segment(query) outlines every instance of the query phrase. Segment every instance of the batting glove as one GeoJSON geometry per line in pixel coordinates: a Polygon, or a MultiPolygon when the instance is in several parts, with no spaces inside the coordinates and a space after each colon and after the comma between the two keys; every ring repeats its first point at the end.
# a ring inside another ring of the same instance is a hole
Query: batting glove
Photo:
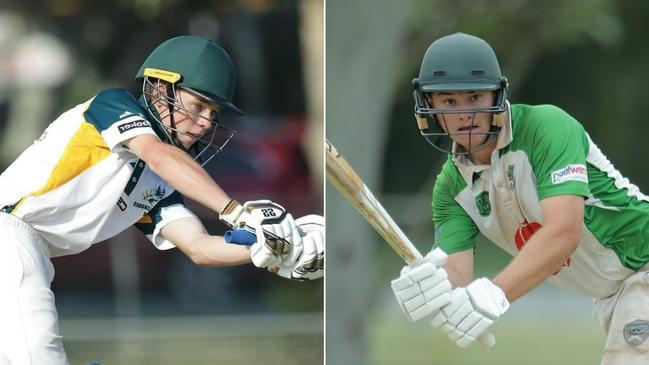
{"type": "Polygon", "coordinates": [[[258,225],[263,224],[272,224],[279,223],[286,218],[286,210],[280,205],[269,200],[256,200],[246,202],[242,205],[237,201],[233,199],[226,206],[219,214],[219,219],[233,229],[245,229],[253,233],[258,225]]]}
{"type": "Polygon", "coordinates": [[[441,328],[460,348],[464,348],[477,339],[487,347],[495,345],[495,339],[492,334],[487,332],[488,328],[504,314],[509,309],[509,303],[503,291],[487,278],[481,278],[474,281],[466,288],[457,288],[452,291],[450,303],[443,307],[431,322],[432,327],[441,328]]]}
{"type": "Polygon", "coordinates": [[[283,230],[290,232],[296,228],[293,219],[282,206],[269,200],[258,200],[245,202],[242,206],[235,200],[231,200],[219,215],[220,220],[229,226],[234,229],[243,229],[256,234],[260,238],[266,238],[265,244],[279,255],[287,253],[290,249],[290,241],[281,237],[285,236],[283,230]],[[257,234],[257,230],[261,227],[264,229],[270,229],[263,235],[257,234]],[[281,226],[281,228],[273,229],[271,228],[276,225],[281,226]],[[279,234],[279,236],[275,235],[275,229],[279,234]]]}
{"type": "Polygon", "coordinates": [[[421,262],[416,267],[406,266],[402,269],[399,278],[392,280],[391,285],[394,294],[401,308],[408,319],[413,322],[428,316],[437,314],[443,306],[447,305],[450,301],[451,283],[449,282],[447,273],[442,267],[448,257],[441,249],[437,248],[427,254],[421,262]]]}
{"type": "Polygon", "coordinates": [[[301,238],[293,218],[282,206],[269,200],[261,200],[249,201],[241,205],[235,200],[231,200],[219,215],[220,220],[232,228],[237,229],[243,229],[255,234],[257,238],[257,242],[251,246],[251,258],[254,265],[261,268],[277,268],[283,261],[294,262],[301,253],[301,238]],[[293,244],[299,244],[299,249],[292,249],[293,244]]]}
{"type": "Polygon", "coordinates": [[[268,242],[268,238],[262,239],[251,247],[251,255],[254,264],[258,267],[266,268],[270,271],[282,277],[297,280],[313,280],[324,276],[324,217],[316,215],[309,215],[293,221],[289,214],[290,219],[284,220],[281,224],[263,225],[258,229],[257,236],[264,235],[270,235],[281,238],[290,243],[289,249],[282,254],[267,244],[261,244],[261,242],[268,242]]]}
{"type": "Polygon", "coordinates": [[[267,224],[263,223],[256,227],[257,242],[250,247],[252,263],[259,268],[269,268],[267,269],[277,268],[284,262],[295,262],[302,251],[302,239],[296,225],[295,221],[289,212],[280,222],[267,224]]]}
{"type": "Polygon", "coordinates": [[[284,268],[280,270],[279,275],[292,278],[298,280],[314,280],[324,276],[324,253],[325,231],[325,220],[323,216],[317,215],[308,215],[295,220],[298,230],[302,239],[302,253],[293,264],[289,264],[290,272],[284,268]],[[283,270],[286,274],[286,276],[282,274],[283,270]]]}

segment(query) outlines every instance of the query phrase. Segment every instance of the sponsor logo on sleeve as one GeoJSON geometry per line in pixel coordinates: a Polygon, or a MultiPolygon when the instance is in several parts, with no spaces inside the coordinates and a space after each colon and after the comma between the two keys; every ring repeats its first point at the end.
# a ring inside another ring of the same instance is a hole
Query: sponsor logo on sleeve
{"type": "Polygon", "coordinates": [[[146,120],[142,120],[138,119],[139,120],[134,120],[120,125],[119,124],[118,129],[120,133],[121,134],[136,128],[145,128],[143,127],[151,128],[151,126],[150,122],[146,120]]]}
{"type": "Polygon", "coordinates": [[[557,184],[562,183],[568,181],[575,181],[587,183],[588,182],[587,173],[587,169],[585,165],[577,164],[572,164],[558,170],[551,172],[551,178],[552,184],[557,184]]]}

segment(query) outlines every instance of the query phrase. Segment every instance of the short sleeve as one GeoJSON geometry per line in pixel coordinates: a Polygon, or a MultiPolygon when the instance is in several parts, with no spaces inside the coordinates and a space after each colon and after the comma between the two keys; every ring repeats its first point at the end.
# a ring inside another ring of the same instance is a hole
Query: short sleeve
{"type": "Polygon", "coordinates": [[[116,152],[116,147],[120,147],[122,142],[141,134],[149,134],[156,135],[155,131],[151,123],[146,117],[146,111],[128,91],[121,89],[108,89],[102,91],[94,97],[84,115],[87,122],[93,124],[100,133],[111,151],[116,152]]]}
{"type": "Polygon", "coordinates": [[[434,247],[439,247],[448,254],[475,248],[475,238],[479,231],[477,227],[465,210],[458,203],[455,198],[466,186],[455,166],[450,159],[445,165],[441,173],[437,178],[433,192],[432,203],[433,215],[433,219],[435,227],[435,242],[434,247]]]}
{"type": "Polygon", "coordinates": [[[199,218],[184,205],[184,201],[181,194],[174,191],[171,195],[157,203],[152,210],[143,216],[135,225],[136,228],[145,234],[148,239],[153,243],[155,247],[161,250],[167,250],[175,247],[175,245],[160,235],[161,229],[169,223],[180,219],[189,218],[199,219],[199,218]]]}
{"type": "Polygon", "coordinates": [[[537,188],[540,199],[560,195],[578,195],[587,197],[589,194],[586,159],[588,148],[588,138],[581,124],[561,109],[550,105],[540,106],[529,120],[531,130],[524,134],[531,135],[531,162],[537,181],[537,188]]]}

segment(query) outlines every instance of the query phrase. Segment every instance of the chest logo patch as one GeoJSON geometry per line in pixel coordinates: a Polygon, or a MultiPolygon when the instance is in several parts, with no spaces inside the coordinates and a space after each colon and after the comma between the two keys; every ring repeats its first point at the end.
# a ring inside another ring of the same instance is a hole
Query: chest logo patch
{"type": "Polygon", "coordinates": [[[625,340],[629,345],[633,347],[637,347],[646,341],[649,336],[649,321],[639,320],[640,319],[625,324],[623,331],[623,335],[625,340]]]}
{"type": "Polygon", "coordinates": [[[476,205],[478,209],[479,214],[484,217],[489,216],[491,212],[491,205],[489,199],[489,195],[488,191],[484,191],[482,192],[476,196],[476,205]]]}

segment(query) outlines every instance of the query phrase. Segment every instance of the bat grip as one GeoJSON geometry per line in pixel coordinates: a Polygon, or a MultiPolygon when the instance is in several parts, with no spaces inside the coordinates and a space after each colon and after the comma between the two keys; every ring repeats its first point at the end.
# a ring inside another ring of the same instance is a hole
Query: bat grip
{"type": "Polygon", "coordinates": [[[490,348],[494,346],[496,342],[496,339],[493,333],[489,332],[487,333],[483,333],[480,337],[479,335],[478,340],[482,346],[483,345],[486,348],[490,348]]]}
{"type": "Polygon", "coordinates": [[[243,245],[251,245],[257,242],[257,238],[256,235],[246,230],[241,229],[239,230],[229,230],[225,232],[224,237],[225,242],[228,243],[243,245]]]}
{"type": "MultiPolygon", "coordinates": [[[[494,346],[496,342],[495,336],[490,332],[484,333],[477,338],[477,340],[480,344],[486,348],[490,348],[494,346]]],[[[463,337],[456,342],[459,347],[463,349],[473,343],[473,339],[467,339],[467,337],[463,337]]]]}

